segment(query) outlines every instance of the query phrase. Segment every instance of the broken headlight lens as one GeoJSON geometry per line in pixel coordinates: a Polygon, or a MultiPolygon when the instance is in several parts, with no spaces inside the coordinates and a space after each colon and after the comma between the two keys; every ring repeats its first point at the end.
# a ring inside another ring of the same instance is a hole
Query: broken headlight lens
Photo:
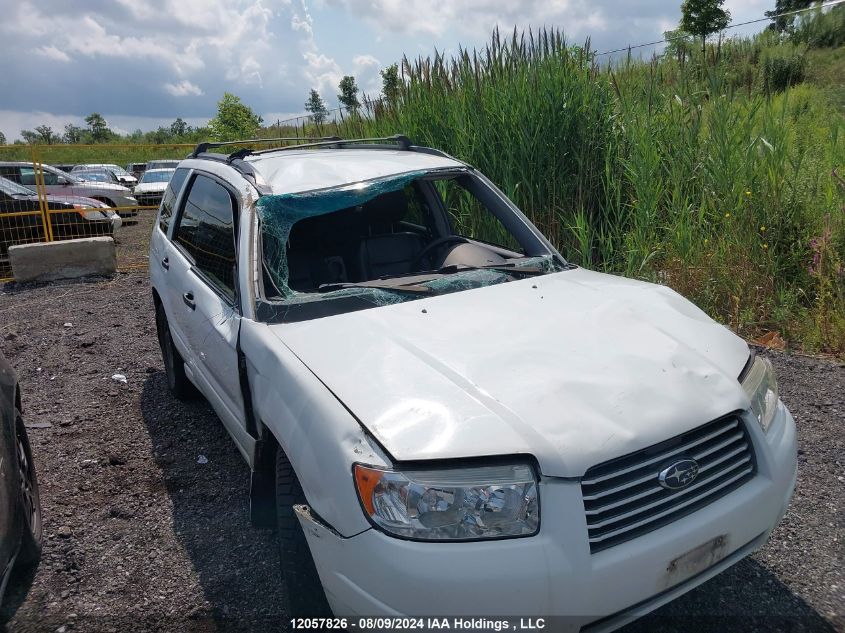
{"type": "Polygon", "coordinates": [[[354,470],[356,487],[364,510],[373,523],[389,534],[410,539],[441,541],[492,539],[535,535],[539,528],[539,507],[537,479],[532,468],[526,465],[475,467],[458,469],[393,471],[356,464],[354,470]]]}
{"type": "Polygon", "coordinates": [[[760,357],[756,357],[742,384],[751,402],[751,408],[763,430],[767,431],[774,417],[778,404],[778,388],[773,368],[769,360],[760,357]]]}

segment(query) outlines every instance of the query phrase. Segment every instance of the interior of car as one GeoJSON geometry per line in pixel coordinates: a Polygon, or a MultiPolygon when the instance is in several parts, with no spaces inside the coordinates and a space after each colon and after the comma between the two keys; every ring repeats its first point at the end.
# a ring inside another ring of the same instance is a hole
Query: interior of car
{"type": "MultiPolygon", "coordinates": [[[[287,261],[289,288],[297,292],[315,292],[324,284],[361,282],[438,269],[444,266],[478,266],[503,263],[509,258],[522,256],[522,249],[512,236],[486,208],[471,209],[460,198],[466,192],[459,179],[450,179],[448,185],[422,180],[415,181],[403,189],[382,194],[362,205],[300,220],[293,225],[285,249],[287,261]],[[484,223],[468,221],[467,214],[475,212],[487,215],[484,223]],[[450,195],[450,189],[462,191],[459,195],[450,195]],[[497,245],[505,242],[510,248],[497,245]]],[[[273,235],[264,230],[265,288],[278,286],[267,279],[267,270],[280,260],[282,246],[273,235]]],[[[474,207],[481,204],[472,197],[474,207]]]]}

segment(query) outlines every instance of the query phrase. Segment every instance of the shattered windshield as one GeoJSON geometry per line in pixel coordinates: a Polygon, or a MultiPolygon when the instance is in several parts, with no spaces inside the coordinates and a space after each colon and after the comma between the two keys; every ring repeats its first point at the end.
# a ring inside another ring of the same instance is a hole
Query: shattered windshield
{"type": "Polygon", "coordinates": [[[261,264],[263,295],[258,304],[258,319],[274,322],[298,321],[487,286],[562,270],[566,265],[557,253],[551,250],[521,215],[501,199],[494,190],[467,169],[407,173],[323,190],[292,194],[265,195],[256,204],[261,230],[261,264]]]}

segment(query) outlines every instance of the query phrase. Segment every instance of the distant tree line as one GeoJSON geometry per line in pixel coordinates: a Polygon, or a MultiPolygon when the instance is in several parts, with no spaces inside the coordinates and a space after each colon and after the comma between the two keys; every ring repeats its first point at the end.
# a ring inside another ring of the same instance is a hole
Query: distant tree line
{"type": "MultiPolygon", "coordinates": [[[[155,130],[144,132],[139,129],[123,135],[113,131],[104,116],[96,112],[85,117],[85,127],[69,123],[60,132],[49,125],[40,125],[31,130],[25,129],[20,131],[20,138],[13,143],[17,145],[30,144],[90,144],[123,142],[134,144],[194,143],[209,139],[226,140],[252,138],[264,124],[262,117],[257,114],[236,95],[226,92],[218,103],[216,115],[204,126],[191,126],[179,116],[168,126],[160,126],[155,130]]],[[[358,116],[361,105],[360,90],[354,76],[346,75],[339,81],[337,97],[343,116],[358,116]]],[[[380,104],[386,107],[393,107],[398,103],[402,87],[398,65],[394,63],[381,71],[382,91],[378,98],[380,104]]],[[[317,89],[311,89],[304,106],[314,123],[320,125],[328,119],[331,113],[317,89]]],[[[6,136],[0,131],[0,146],[8,143],[6,136]]]]}
{"type": "MultiPolygon", "coordinates": [[[[40,125],[31,130],[20,130],[20,139],[14,141],[14,145],[33,144],[55,145],[60,144],[90,144],[123,142],[143,144],[186,143],[194,142],[198,138],[208,137],[208,127],[191,127],[180,116],[168,126],[161,126],[155,130],[144,132],[139,129],[129,134],[122,135],[111,130],[105,118],[100,114],[95,112],[84,118],[86,128],[70,123],[66,124],[61,132],[48,125],[40,125]]],[[[0,131],[0,145],[9,144],[5,135],[0,131]]]]}

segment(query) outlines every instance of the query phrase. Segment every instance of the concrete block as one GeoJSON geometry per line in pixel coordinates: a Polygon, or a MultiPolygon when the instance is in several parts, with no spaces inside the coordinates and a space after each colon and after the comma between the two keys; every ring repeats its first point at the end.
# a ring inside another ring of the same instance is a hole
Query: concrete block
{"type": "Polygon", "coordinates": [[[113,238],[109,237],[86,238],[10,246],[8,250],[9,260],[15,280],[19,282],[44,281],[82,277],[92,275],[110,275],[116,271],[116,252],[113,238]]]}

